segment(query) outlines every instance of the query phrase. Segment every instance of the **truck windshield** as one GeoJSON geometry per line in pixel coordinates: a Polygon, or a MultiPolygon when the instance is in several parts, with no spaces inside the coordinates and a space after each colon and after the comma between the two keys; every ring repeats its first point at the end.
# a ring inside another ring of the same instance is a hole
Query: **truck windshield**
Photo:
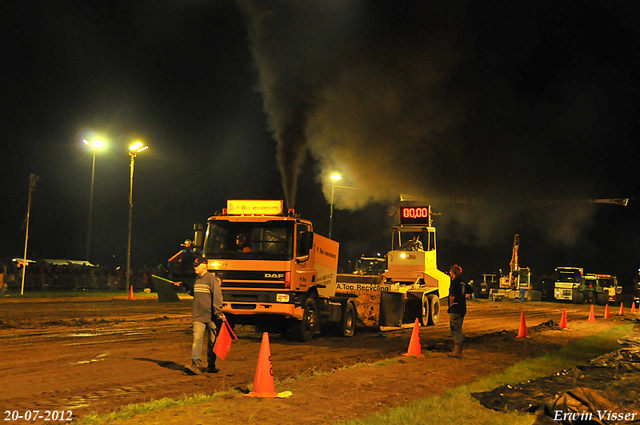
{"type": "Polygon", "coordinates": [[[600,287],[610,287],[614,286],[613,279],[611,278],[598,278],[597,280],[600,287]]]}
{"type": "Polygon", "coordinates": [[[557,272],[556,281],[565,282],[572,282],[579,283],[581,280],[581,275],[580,271],[574,270],[558,270],[557,272]]]}
{"type": "Polygon", "coordinates": [[[355,270],[356,274],[367,275],[378,275],[383,274],[386,270],[387,264],[386,260],[379,258],[371,258],[363,257],[358,260],[356,271],[355,270]]]}
{"type": "Polygon", "coordinates": [[[210,259],[240,259],[263,260],[291,260],[293,256],[293,222],[272,221],[258,223],[232,222],[223,220],[209,221],[204,250],[205,258],[210,259]]]}

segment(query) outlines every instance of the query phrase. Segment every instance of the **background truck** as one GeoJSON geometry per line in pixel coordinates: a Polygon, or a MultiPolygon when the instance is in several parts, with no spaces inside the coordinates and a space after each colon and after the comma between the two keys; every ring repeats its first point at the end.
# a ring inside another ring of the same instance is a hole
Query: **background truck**
{"type": "Polygon", "coordinates": [[[583,294],[579,297],[584,299],[584,301],[588,303],[595,303],[599,305],[604,305],[610,302],[616,303],[621,301],[622,287],[618,286],[617,280],[616,276],[603,274],[585,274],[584,279],[584,283],[579,287],[579,292],[583,294]]]}
{"type": "Polygon", "coordinates": [[[519,234],[515,234],[512,250],[512,255],[510,263],[510,269],[508,274],[499,277],[499,288],[490,290],[489,298],[496,300],[509,299],[513,300],[522,298],[522,290],[527,300],[532,301],[532,300],[539,301],[541,298],[540,291],[531,289],[531,270],[527,267],[519,267],[519,249],[520,241],[519,234]]]}
{"type": "Polygon", "coordinates": [[[338,275],[338,293],[356,295],[355,303],[357,311],[358,325],[383,329],[412,325],[417,318],[423,326],[436,324],[439,319],[441,297],[448,301],[450,277],[437,269],[436,229],[432,226],[431,206],[419,207],[401,207],[399,212],[400,224],[392,227],[391,251],[387,252],[387,270],[381,275],[352,275],[342,274],[338,275]],[[420,236],[421,244],[409,243],[416,235],[420,236]]]}
{"type": "Polygon", "coordinates": [[[585,294],[580,289],[584,284],[584,273],[583,268],[573,267],[556,267],[554,275],[554,299],[562,301],[571,301],[578,304],[584,303],[585,299],[585,294]]]}
{"type": "Polygon", "coordinates": [[[604,305],[610,302],[617,303],[622,300],[622,287],[618,285],[617,277],[613,275],[603,274],[585,274],[582,268],[572,267],[557,267],[555,273],[555,277],[554,298],[558,300],[571,300],[574,304],[593,303],[600,305],[604,305]]]}
{"type": "Polygon", "coordinates": [[[482,281],[474,285],[474,295],[478,298],[489,298],[490,293],[494,290],[499,290],[499,276],[495,273],[482,273],[482,281]]]}

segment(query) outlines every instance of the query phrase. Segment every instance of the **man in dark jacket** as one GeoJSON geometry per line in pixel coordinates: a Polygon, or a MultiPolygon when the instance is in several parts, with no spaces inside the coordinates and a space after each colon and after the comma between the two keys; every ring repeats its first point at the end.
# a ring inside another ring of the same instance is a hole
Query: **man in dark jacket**
{"type": "Polygon", "coordinates": [[[191,357],[192,362],[190,367],[186,368],[188,372],[199,374],[203,369],[201,359],[203,343],[205,332],[207,336],[207,367],[206,371],[210,373],[217,373],[218,371],[215,366],[216,356],[213,352],[213,348],[216,340],[217,331],[217,326],[226,320],[224,315],[221,311],[222,301],[221,283],[220,279],[213,274],[207,271],[207,262],[203,259],[199,259],[193,263],[195,268],[196,278],[192,288],[190,288],[190,293],[194,298],[192,304],[193,333],[194,337],[193,341],[191,357]]]}
{"type": "Polygon", "coordinates": [[[450,315],[450,327],[455,346],[453,352],[448,354],[451,357],[462,358],[462,346],[464,338],[462,331],[463,320],[466,313],[466,295],[473,293],[472,287],[465,282],[461,276],[462,270],[458,264],[452,266],[450,270],[451,282],[449,290],[449,307],[448,312],[450,315]]]}

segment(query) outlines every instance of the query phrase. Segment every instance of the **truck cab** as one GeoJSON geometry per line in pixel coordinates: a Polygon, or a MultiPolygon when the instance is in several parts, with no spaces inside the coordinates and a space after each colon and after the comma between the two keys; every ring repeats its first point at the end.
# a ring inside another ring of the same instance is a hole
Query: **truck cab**
{"type": "Polygon", "coordinates": [[[555,269],[554,280],[554,299],[559,300],[571,301],[579,304],[584,303],[585,300],[584,293],[580,291],[580,287],[584,284],[584,272],[583,268],[573,267],[558,267],[555,269]]]}
{"type": "Polygon", "coordinates": [[[358,260],[353,274],[358,275],[381,275],[387,271],[387,257],[365,257],[364,253],[358,260]]]}
{"type": "Polygon", "coordinates": [[[388,271],[383,274],[387,281],[408,285],[422,284],[428,287],[438,288],[441,297],[448,296],[450,277],[437,269],[436,229],[431,226],[409,225],[393,226],[392,250],[388,252],[388,271]],[[402,248],[417,235],[421,237],[421,249],[412,249],[402,248]]]}
{"type": "Polygon", "coordinates": [[[618,285],[617,277],[615,275],[601,274],[595,274],[596,280],[596,285],[598,292],[602,294],[599,299],[596,300],[600,306],[610,302],[617,303],[622,301],[622,286],[618,285]]]}

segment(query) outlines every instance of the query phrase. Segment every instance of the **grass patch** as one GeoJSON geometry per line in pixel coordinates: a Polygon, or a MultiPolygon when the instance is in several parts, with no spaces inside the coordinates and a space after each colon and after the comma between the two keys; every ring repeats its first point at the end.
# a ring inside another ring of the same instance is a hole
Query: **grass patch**
{"type": "Polygon", "coordinates": [[[618,339],[633,330],[633,324],[614,327],[607,331],[578,340],[558,350],[530,360],[520,362],[497,375],[482,379],[474,383],[446,391],[440,395],[412,402],[404,406],[385,411],[360,420],[351,420],[335,423],[343,425],[410,425],[471,423],[491,425],[496,424],[513,425],[532,424],[535,419],[532,415],[516,413],[502,413],[487,409],[470,396],[472,392],[487,391],[505,384],[513,384],[545,376],[585,363],[590,359],[619,348],[618,339]]]}
{"type": "Polygon", "coordinates": [[[92,413],[74,422],[74,424],[83,425],[98,425],[121,419],[131,418],[136,415],[181,406],[187,406],[210,401],[215,399],[224,395],[236,393],[235,389],[216,393],[211,395],[197,394],[189,396],[185,395],[178,399],[165,398],[158,400],[153,400],[143,403],[137,403],[128,405],[117,411],[107,414],[102,414],[92,413]]]}
{"type": "MultiPolygon", "coordinates": [[[[313,370],[310,373],[282,379],[274,378],[274,385],[285,385],[288,383],[307,379],[311,379],[329,375],[336,372],[346,370],[354,370],[369,366],[383,366],[397,363],[400,361],[396,359],[386,359],[371,363],[364,363],[362,362],[347,366],[343,366],[332,370],[320,371],[313,370]]],[[[248,387],[251,391],[253,385],[249,383],[248,387]]]]}

